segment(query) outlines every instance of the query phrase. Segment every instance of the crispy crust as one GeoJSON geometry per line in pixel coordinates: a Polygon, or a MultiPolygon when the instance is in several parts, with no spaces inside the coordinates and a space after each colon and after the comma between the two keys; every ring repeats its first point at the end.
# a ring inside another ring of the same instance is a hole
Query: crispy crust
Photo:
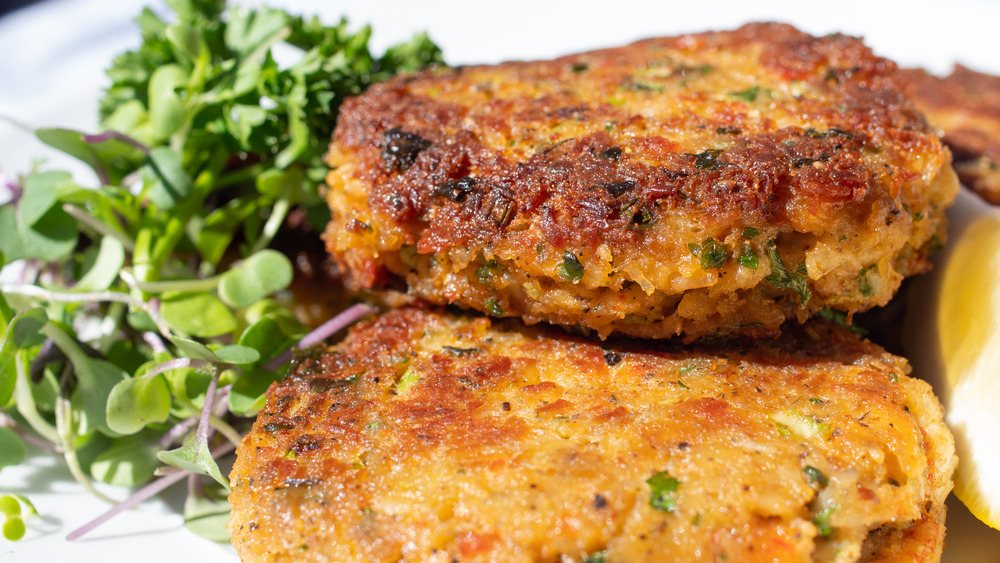
{"type": "Polygon", "coordinates": [[[455,303],[490,314],[588,327],[605,336],[613,332],[655,338],[682,334],[689,340],[704,335],[735,332],[772,336],[786,318],[804,319],[824,306],[852,312],[888,302],[903,276],[927,269],[926,248],[943,233],[944,213],[958,187],[947,151],[893,82],[894,63],[874,56],[859,40],[845,36],[811,37],[783,24],[752,24],[737,30],[659,39],[547,61],[435,70],[382,83],[343,105],[330,153],[329,202],[334,216],[325,235],[328,249],[349,274],[355,288],[380,287],[404,279],[412,294],[436,303],[455,303]],[[800,284],[767,278],[780,270],[776,257],[800,284]]]}
{"type": "Polygon", "coordinates": [[[943,506],[954,464],[953,441],[941,419],[941,409],[926,383],[906,377],[907,363],[835,326],[814,322],[786,332],[779,341],[734,341],[722,346],[683,347],[653,342],[593,342],[559,333],[405,308],[354,328],[343,343],[326,353],[298,363],[290,377],[269,389],[266,405],[241,445],[232,474],[232,542],[244,561],[578,561],[602,551],[608,561],[719,560],[853,561],[858,559],[923,554],[932,561],[942,546],[943,506]],[[647,479],[661,471],[678,480],[672,511],[654,509],[647,479]],[[829,537],[820,538],[817,516],[832,506],[829,537]],[[818,468],[828,481],[809,477],[806,467],[818,468]]]}
{"type": "Polygon", "coordinates": [[[925,112],[932,125],[941,129],[945,143],[951,148],[955,156],[955,168],[964,184],[994,205],[1000,205],[1000,77],[978,72],[957,64],[951,74],[941,79],[921,69],[902,69],[899,75],[907,92],[921,110],[925,112]]]}

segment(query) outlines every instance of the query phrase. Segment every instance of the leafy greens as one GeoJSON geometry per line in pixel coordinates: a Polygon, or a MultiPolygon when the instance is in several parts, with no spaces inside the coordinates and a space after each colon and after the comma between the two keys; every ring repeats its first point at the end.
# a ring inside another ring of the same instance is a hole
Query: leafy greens
{"type": "MultiPolygon", "coordinates": [[[[20,280],[2,286],[0,305],[0,466],[20,463],[25,439],[63,454],[74,476],[95,493],[91,479],[129,486],[147,483],[166,462],[169,476],[139,493],[142,499],[176,481],[183,470],[215,479],[190,490],[211,492],[189,500],[190,528],[219,540],[218,514],[227,510],[217,488],[229,487],[215,460],[218,451],[230,451],[261,402],[268,384],[280,378],[289,356],[285,353],[309,331],[291,314],[288,287],[295,271],[288,257],[271,247],[291,212],[301,213],[318,233],[329,217],[318,190],[327,171],[322,159],[342,101],[381,79],[441,62],[441,51],[422,33],[376,57],[369,50],[370,27],[351,32],[345,20],[331,26],[273,9],[228,8],[222,0],[172,0],[169,18],[145,8],[137,19],[142,35],[141,47],[118,56],[107,71],[111,83],[99,105],[99,134],[62,129],[37,130],[39,140],[90,165],[101,185],[85,187],[64,171],[35,170],[7,185],[13,199],[0,207],[0,267],[17,260],[20,280]]],[[[367,309],[353,308],[335,326],[366,313],[367,309]]]]}

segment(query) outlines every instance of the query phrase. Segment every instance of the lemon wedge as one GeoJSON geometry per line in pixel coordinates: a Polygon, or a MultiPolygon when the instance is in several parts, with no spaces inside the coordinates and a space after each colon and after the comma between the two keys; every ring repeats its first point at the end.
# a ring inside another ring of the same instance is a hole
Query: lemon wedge
{"type": "Polygon", "coordinates": [[[954,433],[959,463],[955,478],[955,494],[977,518],[993,528],[1000,529],[1000,209],[986,204],[976,196],[963,190],[949,214],[949,240],[946,249],[935,258],[935,268],[932,273],[917,280],[910,295],[904,338],[915,375],[931,382],[945,407],[946,421],[954,433]]]}

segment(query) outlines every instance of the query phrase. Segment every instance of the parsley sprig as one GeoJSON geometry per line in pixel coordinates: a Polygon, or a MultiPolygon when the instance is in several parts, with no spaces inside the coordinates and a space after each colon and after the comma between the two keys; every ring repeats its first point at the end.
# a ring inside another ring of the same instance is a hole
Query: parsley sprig
{"type": "Polygon", "coordinates": [[[146,8],[139,16],[142,46],[117,57],[107,71],[111,83],[99,105],[100,131],[94,134],[66,129],[38,129],[39,140],[90,165],[100,185],[85,186],[66,172],[38,169],[6,184],[11,200],[0,206],[0,267],[7,265],[0,304],[0,465],[19,464],[25,439],[62,454],[75,478],[98,495],[93,479],[129,487],[157,480],[104,517],[126,508],[189,474],[213,478],[186,502],[185,515],[194,531],[219,539],[217,527],[198,527],[197,522],[224,522],[226,481],[214,458],[232,450],[250,419],[262,406],[264,390],[283,374],[291,346],[316,342],[368,311],[356,306],[314,334],[290,313],[291,260],[272,246],[292,211],[304,215],[311,226],[303,236],[315,236],[330,217],[318,191],[327,169],[322,160],[342,101],[377,81],[441,61],[441,51],[422,33],[376,57],[368,49],[370,27],[351,32],[345,20],[331,26],[273,9],[228,8],[221,0],[172,0],[173,13],[163,17],[146,8]]]}

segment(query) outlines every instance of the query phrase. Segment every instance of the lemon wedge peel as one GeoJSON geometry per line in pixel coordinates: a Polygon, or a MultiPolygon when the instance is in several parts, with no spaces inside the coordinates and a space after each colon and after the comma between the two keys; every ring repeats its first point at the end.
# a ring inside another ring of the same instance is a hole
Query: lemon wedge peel
{"type": "Polygon", "coordinates": [[[955,480],[955,493],[976,517],[992,527],[1000,529],[1000,215],[990,214],[977,217],[964,227],[945,263],[936,321],[946,392],[941,394],[947,411],[946,421],[955,433],[957,455],[960,460],[955,480]]]}

